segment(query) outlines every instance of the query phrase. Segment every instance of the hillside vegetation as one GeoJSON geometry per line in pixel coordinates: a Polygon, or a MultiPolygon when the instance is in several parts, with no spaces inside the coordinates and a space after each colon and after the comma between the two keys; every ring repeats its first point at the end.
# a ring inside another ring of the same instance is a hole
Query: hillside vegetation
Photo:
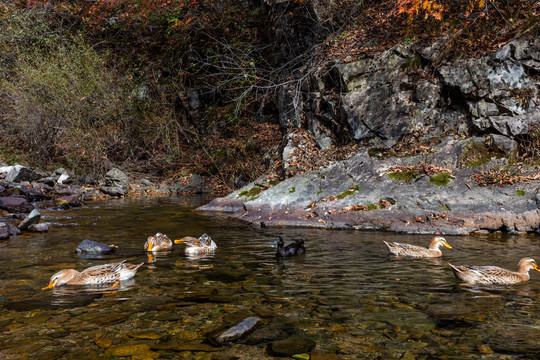
{"type": "MultiPolygon", "coordinates": [[[[269,1],[125,0],[69,1],[40,0],[16,1],[0,0],[0,160],[11,163],[20,162],[43,168],[67,167],[77,172],[101,174],[115,164],[130,172],[170,179],[194,172],[211,177],[226,188],[236,188],[256,178],[273,166],[284,131],[277,120],[278,92],[283,84],[303,85],[293,74],[308,73],[316,67],[347,61],[403,43],[432,41],[448,37],[444,60],[485,55],[518,36],[536,36],[539,30],[538,1],[365,0],[269,1]]],[[[351,139],[345,139],[341,145],[351,146],[351,139]]]]}

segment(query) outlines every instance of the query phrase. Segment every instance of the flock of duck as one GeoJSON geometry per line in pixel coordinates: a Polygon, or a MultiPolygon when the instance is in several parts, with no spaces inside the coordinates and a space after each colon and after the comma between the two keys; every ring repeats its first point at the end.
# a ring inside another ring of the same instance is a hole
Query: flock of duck
{"type": "MultiPolygon", "coordinates": [[[[448,264],[451,268],[456,278],[462,281],[466,284],[474,285],[475,284],[500,285],[516,284],[530,280],[529,271],[532,269],[540,271],[534,259],[526,257],[521,259],[518,264],[516,271],[512,271],[502,268],[494,266],[485,266],[463,265],[459,266],[448,264]]],[[[437,236],[432,239],[428,249],[426,248],[414,245],[394,242],[392,243],[385,242],[391,254],[397,256],[404,256],[418,258],[428,258],[441,257],[442,255],[440,248],[442,246],[452,249],[444,237],[437,236]]]]}
{"type": "MultiPolygon", "coordinates": [[[[64,269],[54,274],[51,278],[48,286],[44,287],[43,290],[65,285],[91,285],[98,286],[110,284],[114,287],[121,281],[129,280],[134,277],[137,271],[143,264],[133,264],[122,262],[112,263],[90,267],[81,272],[74,269],[64,269]]],[[[467,284],[496,284],[500,285],[515,284],[530,280],[529,271],[532,269],[540,271],[534,259],[530,258],[523,258],[519,261],[516,272],[494,266],[455,265],[449,264],[456,278],[467,284]]],[[[427,248],[410,244],[384,241],[390,253],[395,256],[401,257],[424,258],[434,258],[442,256],[441,246],[453,249],[442,236],[435,236],[427,248]]],[[[174,241],[174,244],[184,244],[186,254],[191,255],[211,252],[217,249],[217,245],[206,233],[198,238],[189,236],[174,241]]],[[[273,246],[277,248],[276,257],[283,258],[305,254],[306,250],[303,239],[285,246],[282,237],[276,236],[273,246]]],[[[168,236],[158,232],[155,236],[150,236],[144,244],[144,250],[150,253],[166,251],[172,249],[173,243],[168,236]]]]}

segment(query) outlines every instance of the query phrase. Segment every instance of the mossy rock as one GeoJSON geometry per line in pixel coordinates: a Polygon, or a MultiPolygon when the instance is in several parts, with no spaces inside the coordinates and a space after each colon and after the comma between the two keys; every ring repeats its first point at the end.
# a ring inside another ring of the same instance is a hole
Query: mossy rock
{"type": "Polygon", "coordinates": [[[447,185],[450,181],[451,179],[450,174],[446,173],[442,173],[440,174],[436,174],[430,177],[430,178],[429,182],[434,185],[437,186],[443,186],[447,185]]]}
{"type": "Polygon", "coordinates": [[[525,190],[517,189],[515,191],[516,196],[521,197],[525,196],[526,195],[526,191],[525,190]]]}
{"type": "Polygon", "coordinates": [[[340,194],[335,197],[340,200],[348,196],[354,195],[355,193],[359,191],[360,187],[360,186],[357,185],[352,187],[340,194]]]}
{"type": "Polygon", "coordinates": [[[254,199],[258,198],[258,196],[263,190],[262,188],[258,186],[255,186],[251,188],[251,189],[240,192],[237,197],[245,197],[249,198],[248,201],[256,200],[254,199]]]}
{"type": "Polygon", "coordinates": [[[408,183],[415,179],[418,175],[417,171],[411,170],[413,171],[402,172],[390,173],[386,176],[391,179],[397,180],[403,182],[408,183]]]}

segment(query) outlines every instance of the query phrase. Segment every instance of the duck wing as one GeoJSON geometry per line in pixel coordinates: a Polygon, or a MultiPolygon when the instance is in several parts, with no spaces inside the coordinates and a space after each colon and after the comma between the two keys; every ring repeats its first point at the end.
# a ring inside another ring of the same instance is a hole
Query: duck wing
{"type": "Polygon", "coordinates": [[[391,243],[384,241],[388,248],[390,253],[396,256],[410,256],[417,257],[432,256],[431,252],[427,248],[410,244],[393,242],[391,243]]]}
{"type": "Polygon", "coordinates": [[[494,266],[480,266],[466,265],[456,266],[449,264],[457,278],[468,283],[497,284],[507,284],[518,283],[527,280],[519,274],[509,270],[494,266]]]}

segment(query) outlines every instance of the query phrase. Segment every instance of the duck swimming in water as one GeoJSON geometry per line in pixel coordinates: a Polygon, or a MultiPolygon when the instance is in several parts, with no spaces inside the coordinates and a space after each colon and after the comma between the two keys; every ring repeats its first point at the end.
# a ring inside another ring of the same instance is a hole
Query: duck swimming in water
{"type": "Polygon", "coordinates": [[[169,250],[173,247],[173,243],[167,235],[158,232],[155,236],[150,236],[147,240],[144,245],[144,250],[148,252],[157,252],[169,250]]]}
{"type": "Polygon", "coordinates": [[[429,248],[403,243],[399,243],[395,242],[390,243],[385,241],[384,242],[388,248],[390,254],[397,256],[403,256],[420,258],[425,257],[441,257],[442,253],[439,246],[444,246],[450,249],[453,249],[447,242],[445,238],[438,236],[433,238],[430,244],[429,248]]]}
{"type": "Polygon", "coordinates": [[[450,264],[449,265],[452,269],[456,278],[468,284],[495,284],[502,285],[515,284],[528,281],[530,278],[529,271],[532,269],[540,271],[534,259],[530,258],[523,258],[519,261],[516,272],[494,266],[477,266],[467,265],[457,266],[450,264]]]}
{"type": "Polygon", "coordinates": [[[277,247],[276,257],[287,257],[299,255],[304,254],[306,251],[304,244],[304,241],[300,239],[296,239],[294,243],[284,246],[284,241],[280,236],[276,236],[273,247],[277,247]]]}
{"type": "Polygon", "coordinates": [[[186,254],[195,254],[205,252],[209,252],[213,251],[218,248],[216,244],[206,233],[199,237],[198,239],[194,237],[188,236],[178,240],[174,240],[175,244],[180,244],[182,243],[186,245],[185,250],[186,254]]]}
{"type": "Polygon", "coordinates": [[[142,263],[136,265],[123,262],[112,263],[95,266],[88,268],[81,272],[74,269],[64,269],[54,274],[50,279],[49,285],[42,290],[44,290],[63,285],[92,285],[96,286],[128,280],[134,277],[138,268],[144,264],[142,263]]]}

